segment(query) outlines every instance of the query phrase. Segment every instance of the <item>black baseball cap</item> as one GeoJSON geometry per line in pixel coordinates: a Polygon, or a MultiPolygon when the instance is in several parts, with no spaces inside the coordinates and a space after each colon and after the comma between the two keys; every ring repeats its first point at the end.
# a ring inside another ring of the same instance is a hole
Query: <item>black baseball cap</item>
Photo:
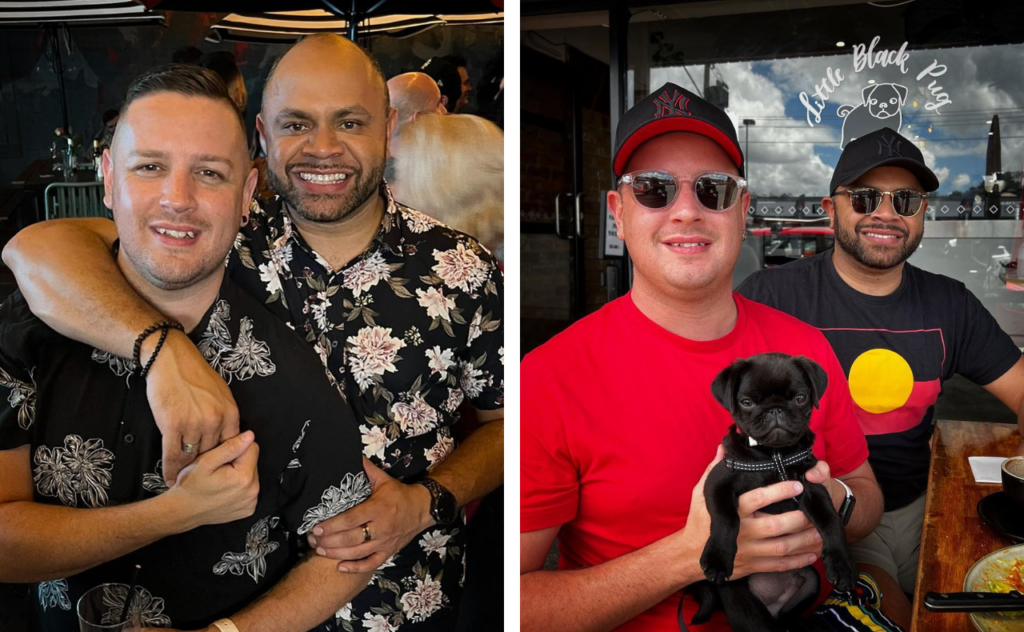
{"type": "Polygon", "coordinates": [[[697,95],[673,83],[669,82],[640,101],[624,113],[617,126],[613,168],[616,176],[621,176],[630,157],[644,142],[660,135],[673,132],[689,132],[702,135],[712,140],[722,148],[739,170],[741,177],[744,171],[744,159],[733,123],[725,112],[697,95]]]}
{"type": "Polygon", "coordinates": [[[935,191],[939,186],[938,179],[930,168],[925,164],[922,153],[914,143],[890,128],[881,128],[848,143],[839,158],[830,183],[830,195],[834,195],[838,187],[852,184],[867,172],[878,167],[888,166],[904,168],[914,174],[926,192],[935,191]]]}

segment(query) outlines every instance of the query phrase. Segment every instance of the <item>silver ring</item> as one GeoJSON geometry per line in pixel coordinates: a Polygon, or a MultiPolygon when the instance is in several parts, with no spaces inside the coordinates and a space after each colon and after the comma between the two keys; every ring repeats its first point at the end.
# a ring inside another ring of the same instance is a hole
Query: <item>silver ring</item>
{"type": "Polygon", "coordinates": [[[189,454],[193,453],[198,444],[195,444],[183,442],[181,448],[183,453],[189,454]]]}

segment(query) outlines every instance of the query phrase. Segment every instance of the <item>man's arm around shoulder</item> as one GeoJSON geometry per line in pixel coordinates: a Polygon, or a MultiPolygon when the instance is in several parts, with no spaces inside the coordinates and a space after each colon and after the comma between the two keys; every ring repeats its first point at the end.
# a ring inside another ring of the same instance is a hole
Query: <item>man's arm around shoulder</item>
{"type": "MultiPolygon", "coordinates": [[[[117,235],[114,223],[103,219],[73,219],[42,222],[21,230],[3,250],[3,260],[13,272],[27,302],[35,315],[60,334],[121,357],[132,358],[135,338],[148,327],[165,318],[140,297],[126,281],[110,252],[117,235]]],[[[200,453],[213,448],[221,441],[238,433],[238,411],[230,390],[184,334],[172,329],[147,379],[147,396],[157,424],[164,438],[162,457],[166,482],[172,484],[180,470],[195,457],[180,450],[181,442],[198,443],[200,453]]],[[[147,363],[160,337],[154,334],[143,341],[140,357],[143,364],[147,363]]]]}

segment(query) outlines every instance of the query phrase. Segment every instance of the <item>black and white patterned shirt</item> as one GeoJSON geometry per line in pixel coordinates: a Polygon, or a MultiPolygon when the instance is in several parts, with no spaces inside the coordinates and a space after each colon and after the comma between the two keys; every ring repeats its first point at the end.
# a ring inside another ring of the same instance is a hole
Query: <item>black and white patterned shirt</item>
{"type": "MultiPolygon", "coordinates": [[[[302,335],[314,347],[355,412],[361,434],[363,454],[396,479],[414,481],[439,463],[456,447],[460,404],[467,402],[481,411],[503,408],[503,285],[501,272],[490,254],[474,239],[395,202],[386,186],[381,187],[386,209],[380,229],[366,250],[337,272],[304,241],[278,197],[253,208],[248,225],[241,231],[228,267],[234,279],[302,335]]],[[[465,528],[459,525],[426,529],[378,570],[366,591],[338,613],[337,622],[342,630],[376,630],[393,632],[410,623],[429,627],[430,617],[457,603],[464,574],[465,528]]]]}
{"type": "MultiPolygon", "coordinates": [[[[161,540],[125,556],[82,573],[37,584],[31,630],[62,632],[79,629],[75,607],[83,592],[105,583],[129,583],[135,564],[141,565],[134,604],[147,626],[198,629],[241,609],[281,579],[308,548],[305,535],[314,525],[365,500],[372,493],[361,462],[361,444],[356,421],[310,346],[225,275],[219,296],[190,337],[228,384],[239,407],[241,429],[253,429],[260,451],[257,467],[261,485],[256,510],[252,517],[221,525],[207,526],[161,540]]],[[[134,363],[62,337],[32,315],[19,291],[0,306],[0,398],[0,450],[30,445],[35,502],[91,509],[149,499],[167,491],[161,471],[161,437],[148,403],[145,381],[133,372],[134,363]]],[[[123,607],[127,590],[109,590],[108,600],[118,611],[123,607]]],[[[333,619],[317,630],[336,629],[333,619]]]]}

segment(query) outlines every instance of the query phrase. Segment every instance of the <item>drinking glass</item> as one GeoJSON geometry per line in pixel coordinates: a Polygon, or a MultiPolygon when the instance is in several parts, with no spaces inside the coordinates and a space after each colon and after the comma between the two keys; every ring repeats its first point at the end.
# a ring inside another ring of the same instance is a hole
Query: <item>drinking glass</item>
{"type": "Polygon", "coordinates": [[[84,593],[78,602],[77,609],[79,621],[80,632],[138,632],[142,630],[138,609],[132,608],[133,612],[124,623],[120,623],[122,611],[129,586],[125,584],[110,583],[100,585],[84,593]]]}

